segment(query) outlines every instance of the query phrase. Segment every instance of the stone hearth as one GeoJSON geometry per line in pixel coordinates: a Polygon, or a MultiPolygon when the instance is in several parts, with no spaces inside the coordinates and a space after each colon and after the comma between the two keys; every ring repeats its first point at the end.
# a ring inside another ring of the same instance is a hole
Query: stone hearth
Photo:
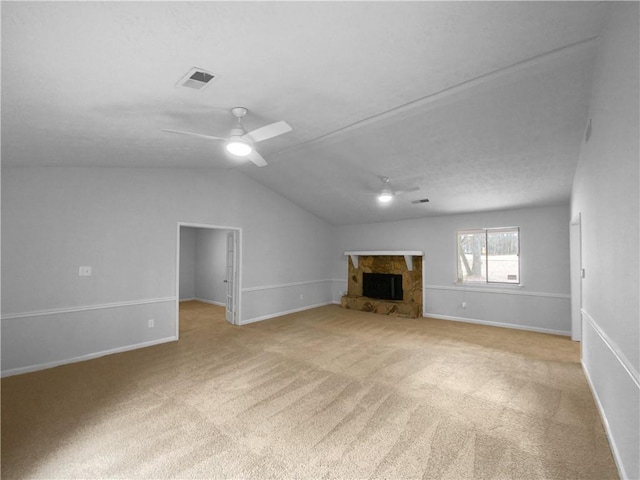
{"type": "Polygon", "coordinates": [[[412,263],[408,264],[407,257],[401,252],[393,252],[395,255],[385,255],[379,252],[369,255],[364,252],[358,252],[357,267],[347,251],[348,271],[348,293],[341,298],[341,306],[344,308],[402,317],[416,318],[422,316],[422,256],[411,252],[412,263]],[[363,297],[363,272],[372,273],[379,273],[398,274],[402,275],[403,300],[385,300],[363,297]]]}

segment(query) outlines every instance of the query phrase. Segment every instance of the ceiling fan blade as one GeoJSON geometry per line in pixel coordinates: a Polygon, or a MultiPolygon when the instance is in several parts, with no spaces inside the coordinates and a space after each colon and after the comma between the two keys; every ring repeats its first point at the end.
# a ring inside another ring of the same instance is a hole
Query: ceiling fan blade
{"type": "Polygon", "coordinates": [[[420,190],[420,187],[412,187],[404,190],[394,191],[393,192],[394,195],[401,195],[412,192],[420,190]]]}
{"type": "Polygon", "coordinates": [[[257,166],[260,167],[267,166],[267,162],[255,149],[246,157],[257,166]]]}
{"type": "Polygon", "coordinates": [[[220,140],[225,141],[229,139],[219,137],[201,134],[189,132],[179,131],[167,129],[163,129],[162,131],[166,132],[179,134],[193,136],[207,139],[212,140],[220,140]]]}
{"type": "Polygon", "coordinates": [[[289,132],[293,128],[284,121],[280,121],[259,128],[247,133],[242,137],[254,142],[258,142],[289,132]]]}

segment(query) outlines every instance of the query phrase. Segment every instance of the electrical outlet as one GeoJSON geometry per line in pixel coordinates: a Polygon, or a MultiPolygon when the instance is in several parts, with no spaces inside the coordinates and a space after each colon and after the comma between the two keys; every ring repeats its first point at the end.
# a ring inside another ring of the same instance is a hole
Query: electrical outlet
{"type": "Polygon", "coordinates": [[[149,319],[148,322],[148,328],[154,328],[154,319],[149,319]]]}
{"type": "Polygon", "coordinates": [[[301,292],[299,296],[300,300],[304,300],[304,294],[302,293],[301,292]]]}
{"type": "Polygon", "coordinates": [[[467,302],[462,302],[461,305],[462,308],[465,309],[467,308],[467,302]]]}
{"type": "Polygon", "coordinates": [[[79,276],[91,276],[92,274],[92,267],[90,266],[80,266],[79,269],[79,276]]]}

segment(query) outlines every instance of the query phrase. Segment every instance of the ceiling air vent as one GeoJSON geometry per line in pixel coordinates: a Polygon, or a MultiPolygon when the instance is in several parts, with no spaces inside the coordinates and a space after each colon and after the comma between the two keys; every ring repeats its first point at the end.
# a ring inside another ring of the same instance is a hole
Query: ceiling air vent
{"type": "Polygon", "coordinates": [[[198,90],[202,89],[212,82],[215,78],[215,75],[212,73],[196,67],[194,67],[183,77],[180,80],[177,85],[194,89],[198,90]]]}
{"type": "Polygon", "coordinates": [[[429,201],[429,199],[425,198],[426,199],[421,199],[412,201],[411,203],[414,204],[428,203],[429,201]]]}

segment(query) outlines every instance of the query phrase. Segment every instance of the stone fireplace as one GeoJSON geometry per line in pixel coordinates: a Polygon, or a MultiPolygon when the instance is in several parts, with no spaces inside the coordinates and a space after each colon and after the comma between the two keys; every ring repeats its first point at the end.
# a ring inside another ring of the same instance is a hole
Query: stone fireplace
{"type": "Polygon", "coordinates": [[[422,260],[423,252],[415,251],[351,251],[346,253],[348,265],[348,290],[341,300],[341,306],[344,308],[395,316],[414,318],[422,316],[423,305],[422,286],[422,260]],[[402,275],[402,299],[394,300],[365,297],[363,293],[363,273],[389,274],[402,275]]]}

